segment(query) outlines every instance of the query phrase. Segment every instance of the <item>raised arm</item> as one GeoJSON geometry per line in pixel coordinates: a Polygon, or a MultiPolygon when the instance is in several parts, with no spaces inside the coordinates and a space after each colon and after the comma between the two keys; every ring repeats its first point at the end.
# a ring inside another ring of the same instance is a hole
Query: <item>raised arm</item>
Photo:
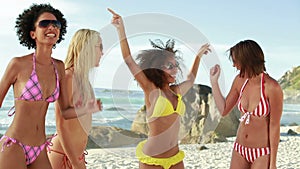
{"type": "Polygon", "coordinates": [[[179,85],[180,93],[183,95],[185,95],[190,88],[194,85],[195,78],[196,78],[200,62],[201,59],[203,55],[209,53],[207,52],[211,52],[210,46],[209,44],[206,44],[202,45],[195,58],[194,62],[190,71],[187,77],[187,80],[180,84],[179,85]]]}
{"type": "Polygon", "coordinates": [[[125,30],[124,24],[121,16],[116,13],[112,10],[108,8],[108,11],[113,14],[112,23],[116,28],[118,32],[122,54],[124,60],[131,72],[140,85],[143,90],[147,92],[147,91],[151,91],[154,86],[154,84],[150,82],[139,66],[134,60],[131,55],[130,49],[128,43],[126,35],[125,30]]]}
{"type": "Polygon", "coordinates": [[[238,87],[238,81],[237,76],[235,79],[228,94],[226,98],[223,96],[219,86],[218,81],[221,70],[219,65],[216,65],[210,69],[210,79],[212,87],[212,92],[215,103],[217,107],[217,108],[222,116],[226,116],[233,108],[235,106],[239,96],[238,87]]]}

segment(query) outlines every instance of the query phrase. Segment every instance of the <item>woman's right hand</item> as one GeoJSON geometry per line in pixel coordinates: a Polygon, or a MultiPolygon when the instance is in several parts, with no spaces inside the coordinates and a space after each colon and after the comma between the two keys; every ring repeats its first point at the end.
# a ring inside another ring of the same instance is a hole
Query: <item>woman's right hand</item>
{"type": "Polygon", "coordinates": [[[101,111],[102,107],[101,109],[102,103],[100,101],[93,99],[91,99],[87,101],[86,104],[79,103],[75,105],[75,110],[77,114],[77,116],[80,116],[86,113],[95,113],[101,111]]]}
{"type": "Polygon", "coordinates": [[[99,98],[95,101],[97,101],[97,104],[99,108],[99,111],[102,111],[103,110],[103,106],[102,102],[100,98],[99,98]]]}
{"type": "Polygon", "coordinates": [[[108,8],[108,10],[113,16],[113,17],[111,21],[111,22],[117,29],[122,28],[124,28],[122,17],[118,14],[113,11],[112,9],[108,8]]]}
{"type": "Polygon", "coordinates": [[[218,80],[220,75],[221,69],[220,71],[220,66],[217,64],[210,69],[210,80],[212,84],[214,83],[218,83],[218,80]]]}

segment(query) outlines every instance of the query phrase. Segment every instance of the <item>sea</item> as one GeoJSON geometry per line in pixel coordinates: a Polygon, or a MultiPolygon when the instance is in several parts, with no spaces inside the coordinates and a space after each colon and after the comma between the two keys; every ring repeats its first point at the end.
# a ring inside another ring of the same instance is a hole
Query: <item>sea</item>
{"type": "MultiPolygon", "coordinates": [[[[93,114],[92,122],[92,126],[113,126],[118,127],[124,129],[130,130],[132,123],[134,120],[137,112],[144,104],[144,95],[142,91],[134,90],[117,90],[98,88],[94,88],[96,98],[100,98],[102,102],[103,106],[103,111],[99,112],[93,114]]],[[[4,134],[7,129],[13,120],[13,116],[9,117],[7,114],[10,108],[14,105],[13,91],[10,89],[7,94],[0,109],[0,134],[4,134]]],[[[283,112],[281,120],[281,125],[300,124],[300,104],[283,104],[283,112]]],[[[54,104],[50,103],[46,117],[46,134],[54,134],[56,129],[55,125],[55,121],[54,104]]]]}

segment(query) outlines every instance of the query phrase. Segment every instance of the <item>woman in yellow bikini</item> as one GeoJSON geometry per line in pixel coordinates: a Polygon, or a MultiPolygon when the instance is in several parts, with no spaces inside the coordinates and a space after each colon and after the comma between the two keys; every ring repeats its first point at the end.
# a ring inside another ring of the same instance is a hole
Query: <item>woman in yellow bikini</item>
{"type": "Polygon", "coordinates": [[[206,44],[201,47],[194,61],[191,71],[188,76],[186,81],[179,84],[174,85],[177,73],[180,69],[177,61],[178,57],[176,54],[177,50],[174,50],[174,40],[168,40],[165,46],[160,46],[152,42],[150,43],[157,49],[143,50],[137,57],[139,63],[137,64],[132,57],[126,37],[124,25],[121,16],[110,9],[107,9],[113,14],[112,23],[117,29],[119,36],[123,58],[132,73],[144,92],[144,95],[147,113],[147,121],[149,128],[148,139],[138,144],[136,151],[136,155],[140,162],[140,169],[155,168],[162,168],[166,169],[171,168],[184,168],[183,160],[184,156],[184,152],[179,150],[178,141],[178,137],[180,122],[180,117],[185,111],[185,106],[181,98],[193,85],[198,69],[201,57],[209,52],[210,52],[209,44],[206,44]]]}

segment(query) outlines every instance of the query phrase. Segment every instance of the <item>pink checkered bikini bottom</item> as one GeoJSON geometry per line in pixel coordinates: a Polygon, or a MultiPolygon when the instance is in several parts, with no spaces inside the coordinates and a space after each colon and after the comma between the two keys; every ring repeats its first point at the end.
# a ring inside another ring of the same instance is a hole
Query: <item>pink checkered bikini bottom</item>
{"type": "Polygon", "coordinates": [[[15,139],[4,135],[4,136],[1,137],[0,141],[3,141],[1,140],[6,139],[2,145],[1,152],[3,152],[5,146],[8,147],[12,145],[13,144],[19,144],[22,148],[24,152],[26,161],[26,165],[28,165],[34,162],[41,152],[45,147],[47,145],[51,145],[51,139],[54,137],[51,137],[43,144],[39,146],[30,146],[22,144],[22,143],[15,139]]]}

